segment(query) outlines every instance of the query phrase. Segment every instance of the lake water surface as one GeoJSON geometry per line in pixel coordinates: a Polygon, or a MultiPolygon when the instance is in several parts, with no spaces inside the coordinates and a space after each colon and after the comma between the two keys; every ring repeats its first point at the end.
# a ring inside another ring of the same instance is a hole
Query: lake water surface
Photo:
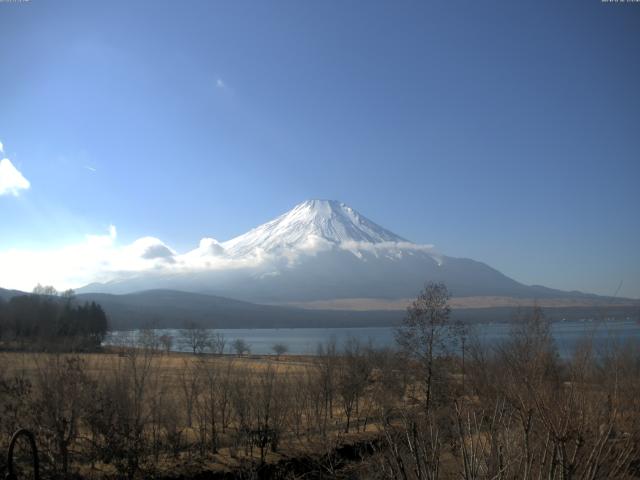
{"type": "MultiPolygon", "coordinates": [[[[394,346],[394,327],[361,327],[359,328],[297,328],[275,329],[217,329],[213,332],[223,334],[226,341],[226,353],[231,353],[231,343],[237,339],[243,339],[250,345],[252,354],[273,354],[272,346],[277,343],[285,344],[290,354],[316,354],[318,345],[335,338],[339,346],[352,337],[379,347],[394,346]]],[[[632,341],[640,347],[640,324],[633,320],[603,322],[558,322],[552,324],[551,330],[561,356],[565,357],[570,356],[578,344],[585,338],[591,338],[596,350],[602,350],[612,345],[632,341]]],[[[476,336],[484,345],[496,345],[508,338],[513,325],[500,323],[498,324],[479,324],[470,326],[471,336],[476,336]]],[[[113,345],[131,341],[135,342],[140,331],[112,331],[105,341],[104,345],[113,345]]],[[[157,329],[156,334],[173,336],[173,351],[189,351],[189,347],[182,339],[180,329],[157,329]]]]}

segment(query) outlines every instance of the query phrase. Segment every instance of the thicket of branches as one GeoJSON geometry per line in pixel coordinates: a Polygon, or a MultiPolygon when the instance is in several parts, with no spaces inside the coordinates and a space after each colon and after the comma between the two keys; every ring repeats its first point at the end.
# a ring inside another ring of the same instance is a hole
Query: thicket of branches
{"type": "Polygon", "coordinates": [[[550,331],[550,325],[538,307],[515,322],[508,339],[497,345],[487,346],[449,322],[447,302],[448,292],[442,284],[428,286],[411,308],[397,339],[415,361],[415,381],[408,383],[417,389],[384,420],[385,447],[377,458],[376,478],[425,479],[446,478],[452,471],[461,479],[605,479],[640,478],[640,345],[631,343],[613,343],[597,351],[588,335],[568,359],[561,359],[550,331]],[[448,341],[453,336],[461,342],[448,341]]]}
{"type": "MultiPolygon", "coordinates": [[[[91,355],[60,353],[22,353],[20,367],[10,373],[0,371],[0,449],[5,448],[11,432],[20,427],[32,429],[36,434],[43,456],[43,466],[47,475],[61,477],[80,471],[85,475],[99,477],[109,474],[121,478],[156,475],[161,465],[210,460],[222,453],[239,463],[258,468],[271,454],[321,445],[320,450],[329,451],[338,444],[345,433],[374,432],[375,398],[395,398],[405,387],[395,373],[402,368],[399,358],[351,339],[343,353],[339,352],[334,341],[324,345],[320,356],[293,366],[277,360],[259,363],[237,356],[167,354],[160,343],[144,338],[139,344],[120,349],[119,353],[91,355]]],[[[6,354],[0,360],[5,365],[15,361],[15,354],[6,354]]],[[[318,464],[316,469],[326,471],[331,465],[318,464]]]]}
{"type": "MultiPolygon", "coordinates": [[[[258,361],[239,356],[169,354],[150,330],[139,343],[112,355],[26,354],[22,367],[0,372],[0,449],[18,426],[36,431],[47,475],[63,477],[80,471],[84,476],[129,478],[159,476],[161,469],[219,461],[222,457],[256,469],[279,453],[306,452],[315,459],[308,467],[318,475],[333,479],[341,464],[335,453],[341,442],[371,440],[369,454],[358,467],[362,478],[395,479],[561,479],[640,478],[640,350],[632,345],[612,345],[607,350],[595,351],[588,337],[569,359],[560,359],[545,317],[537,309],[522,319],[503,343],[489,347],[473,339],[473,335],[449,321],[446,287],[430,285],[410,308],[405,324],[398,331],[398,349],[379,349],[353,338],[340,345],[334,339],[319,346],[316,356],[287,362],[275,359],[258,361]]],[[[1,363],[8,366],[8,355],[1,363]]]]}

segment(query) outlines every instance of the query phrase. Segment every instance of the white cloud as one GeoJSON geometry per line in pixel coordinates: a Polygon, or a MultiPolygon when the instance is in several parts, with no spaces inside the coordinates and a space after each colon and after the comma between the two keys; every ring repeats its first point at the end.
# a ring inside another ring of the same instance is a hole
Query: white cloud
{"type": "Polygon", "coordinates": [[[115,225],[110,225],[108,229],[109,233],[108,235],[86,235],[86,241],[88,245],[95,247],[105,247],[105,248],[113,246],[114,243],[117,237],[117,231],[115,225]]]}
{"type": "Polygon", "coordinates": [[[189,254],[200,257],[205,256],[222,256],[226,254],[224,248],[216,239],[207,237],[200,240],[199,247],[189,254]]]}
{"type": "Polygon", "coordinates": [[[172,263],[175,261],[174,257],[177,253],[174,251],[160,240],[154,237],[144,237],[137,240],[131,245],[125,248],[131,255],[135,257],[147,260],[152,260],[157,259],[166,261],[172,263]]]}
{"type": "Polygon", "coordinates": [[[4,152],[4,148],[2,142],[0,142],[0,154],[3,154],[4,152]]]}
{"type": "Polygon", "coordinates": [[[0,287],[15,288],[29,291],[38,283],[45,285],[52,285],[59,289],[76,288],[96,281],[101,282],[115,279],[123,272],[139,272],[154,269],[160,264],[170,263],[174,252],[157,239],[145,237],[125,246],[118,245],[116,226],[110,225],[106,234],[85,235],[84,240],[54,249],[30,250],[14,248],[0,252],[0,287]]]}
{"type": "Polygon", "coordinates": [[[226,88],[226,84],[224,82],[221,78],[217,78],[216,83],[216,87],[222,89],[226,88]]]}
{"type": "Polygon", "coordinates": [[[37,283],[54,286],[58,289],[77,288],[96,282],[108,282],[128,278],[151,278],[157,275],[169,274],[167,278],[181,278],[181,274],[196,272],[205,272],[220,280],[231,278],[238,272],[247,271],[254,275],[275,275],[299,261],[335,249],[347,251],[361,258],[368,255],[393,258],[416,252],[424,252],[439,262],[440,257],[430,245],[417,245],[406,242],[383,242],[376,244],[365,242],[345,242],[337,244],[316,236],[310,236],[298,246],[288,245],[270,252],[258,247],[241,256],[233,256],[214,238],[203,238],[195,249],[180,254],[156,237],[141,237],[130,244],[119,245],[116,227],[110,224],[106,233],[86,235],[77,242],[62,247],[38,250],[30,250],[14,248],[0,252],[0,287],[30,291],[37,283]]]}
{"type": "Polygon", "coordinates": [[[54,249],[30,250],[15,248],[0,252],[0,286],[30,291],[38,283],[45,285],[52,285],[59,289],[74,288],[95,281],[107,279],[103,272],[110,269],[114,260],[116,230],[112,225],[107,235],[86,235],[83,241],[54,249]]]}
{"type": "Polygon", "coordinates": [[[258,255],[240,259],[232,259],[225,254],[222,246],[215,239],[204,239],[196,249],[184,254],[179,254],[156,237],[141,237],[130,244],[120,245],[117,240],[117,231],[115,225],[110,225],[107,233],[85,235],[83,239],[62,247],[37,250],[31,250],[16,248],[0,251],[0,287],[30,291],[38,283],[45,285],[52,285],[58,289],[78,288],[94,282],[107,282],[143,273],[180,273],[200,271],[226,271],[257,266],[269,258],[258,255]]]}
{"type": "Polygon", "coordinates": [[[0,196],[9,194],[17,196],[21,190],[30,188],[30,183],[12,163],[8,158],[0,159],[0,196]]]}

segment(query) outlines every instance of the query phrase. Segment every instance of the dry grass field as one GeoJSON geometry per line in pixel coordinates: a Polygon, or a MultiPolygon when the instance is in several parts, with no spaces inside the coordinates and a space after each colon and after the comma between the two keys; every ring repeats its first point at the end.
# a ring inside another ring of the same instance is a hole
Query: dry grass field
{"type": "Polygon", "coordinates": [[[515,329],[508,340],[493,349],[468,341],[464,357],[435,355],[431,346],[443,332],[433,329],[417,343],[398,350],[377,350],[351,339],[340,352],[332,342],[323,345],[315,356],[253,356],[168,353],[157,346],[114,347],[99,353],[0,352],[0,449],[4,449],[12,432],[21,426],[35,432],[45,478],[195,478],[207,471],[208,478],[272,478],[475,479],[640,479],[640,349],[635,345],[618,345],[608,351],[595,354],[588,341],[569,360],[559,360],[547,323],[534,317],[515,329]]]}
{"type": "MultiPolygon", "coordinates": [[[[196,355],[188,353],[173,352],[167,353],[159,352],[151,357],[151,369],[162,369],[163,377],[170,383],[178,381],[182,374],[186,364],[199,361],[205,361],[210,365],[219,367],[226,366],[230,363],[236,368],[259,372],[272,368],[277,374],[290,373],[304,373],[308,367],[314,364],[313,356],[303,356],[283,355],[278,359],[273,355],[249,355],[245,356],[231,355],[196,355]]],[[[102,376],[111,373],[129,354],[119,352],[114,348],[106,348],[104,352],[76,354],[72,353],[52,354],[37,352],[0,352],[0,364],[5,375],[14,375],[23,374],[32,379],[36,377],[40,366],[47,363],[52,357],[67,358],[73,358],[78,357],[82,359],[86,373],[93,378],[98,379],[102,376]]]]}
{"type": "Polygon", "coordinates": [[[240,471],[249,464],[275,464],[289,458],[317,458],[317,470],[332,471],[332,459],[323,459],[319,454],[331,451],[345,444],[358,444],[378,437],[369,412],[351,413],[347,430],[345,410],[337,398],[328,398],[321,388],[321,375],[317,358],[306,356],[240,356],[198,355],[134,349],[113,350],[102,353],[63,354],[20,352],[0,352],[1,377],[11,398],[4,398],[5,410],[14,414],[3,420],[1,445],[5,445],[13,428],[26,427],[35,430],[44,460],[53,475],[65,470],[90,478],[133,476],[142,472],[146,475],[159,476],[202,471],[240,471]],[[110,428],[109,421],[126,423],[125,432],[110,428]],[[68,438],[68,445],[62,450],[56,433],[63,429],[61,437],[68,438]],[[95,448],[102,441],[102,453],[95,448]]]}

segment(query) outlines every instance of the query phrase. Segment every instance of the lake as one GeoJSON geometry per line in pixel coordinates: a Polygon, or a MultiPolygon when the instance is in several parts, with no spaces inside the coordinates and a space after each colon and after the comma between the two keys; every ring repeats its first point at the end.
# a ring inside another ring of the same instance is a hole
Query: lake
{"type": "MultiPolygon", "coordinates": [[[[278,343],[286,344],[290,354],[315,354],[319,343],[323,343],[335,338],[339,346],[352,337],[379,347],[388,347],[394,345],[393,327],[360,327],[358,328],[294,328],[272,329],[216,329],[215,333],[223,334],[226,341],[226,353],[231,353],[231,343],[237,339],[242,339],[250,345],[252,354],[271,354],[273,344],[278,343]]],[[[577,345],[586,337],[591,337],[597,350],[601,350],[611,344],[633,341],[640,345],[640,324],[633,320],[603,322],[579,321],[552,323],[551,330],[561,356],[566,358],[571,355],[577,345]]],[[[512,325],[504,323],[478,324],[470,326],[471,331],[484,345],[496,345],[508,338],[512,325]]],[[[104,345],[115,345],[125,342],[135,342],[141,331],[112,331],[105,340],[104,345]]],[[[182,339],[180,329],[156,329],[156,335],[167,335],[173,337],[173,351],[190,351],[189,347],[182,339]]]]}

